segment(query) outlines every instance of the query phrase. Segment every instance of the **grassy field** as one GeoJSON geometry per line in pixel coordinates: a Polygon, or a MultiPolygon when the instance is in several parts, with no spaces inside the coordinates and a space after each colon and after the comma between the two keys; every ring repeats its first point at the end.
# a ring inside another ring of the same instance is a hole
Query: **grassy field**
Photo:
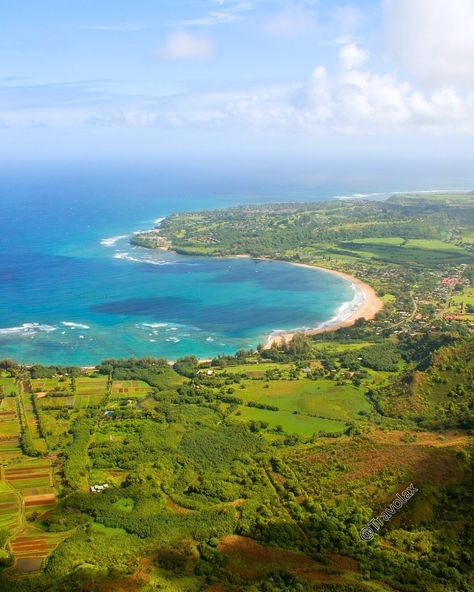
{"type": "Polygon", "coordinates": [[[399,264],[408,263],[435,266],[441,262],[445,264],[449,263],[454,265],[472,262],[474,258],[473,254],[464,248],[441,240],[415,239],[405,240],[399,237],[370,238],[338,242],[333,251],[340,254],[356,255],[363,258],[380,260],[399,264]]]}
{"type": "Polygon", "coordinates": [[[107,377],[94,377],[83,376],[76,378],[73,383],[70,379],[64,380],[59,378],[45,379],[37,379],[31,381],[31,388],[37,399],[39,409],[61,409],[65,408],[84,409],[91,407],[97,407],[105,397],[108,381],[107,377]],[[56,396],[56,393],[60,393],[64,396],[56,396]]]}
{"type": "Polygon", "coordinates": [[[2,437],[20,436],[20,427],[18,422],[15,418],[11,420],[6,420],[0,421],[0,433],[2,437]]]}
{"type": "Polygon", "coordinates": [[[19,504],[20,502],[18,496],[6,485],[4,481],[0,481],[2,488],[0,491],[0,530],[6,530],[13,532],[20,524],[20,508],[19,504]]]}
{"type": "Polygon", "coordinates": [[[305,379],[292,381],[282,380],[264,382],[246,381],[244,389],[237,389],[234,395],[248,402],[256,402],[277,407],[282,411],[316,415],[323,418],[345,421],[355,418],[360,411],[369,411],[371,407],[364,396],[364,389],[355,387],[351,384],[338,385],[335,381],[326,379],[313,380],[305,379]]]}
{"type": "Polygon", "coordinates": [[[263,378],[266,372],[278,371],[284,375],[288,372],[291,367],[291,364],[278,364],[261,362],[263,363],[258,363],[227,367],[224,372],[218,372],[219,375],[223,373],[231,375],[245,375],[251,378],[263,378]]]}
{"type": "Polygon", "coordinates": [[[132,381],[114,381],[112,387],[111,394],[113,398],[125,399],[144,398],[152,391],[151,387],[143,381],[134,380],[132,381]]]}
{"type": "Polygon", "coordinates": [[[15,380],[12,378],[4,377],[0,376],[0,395],[9,395],[18,393],[18,387],[15,380]]]}
{"type": "Polygon", "coordinates": [[[464,288],[461,293],[455,293],[452,298],[452,304],[461,304],[466,305],[468,304],[474,307],[474,288],[464,288]]]}
{"type": "Polygon", "coordinates": [[[230,416],[236,420],[246,422],[253,421],[266,422],[271,429],[281,427],[284,432],[288,434],[297,434],[305,437],[309,437],[321,431],[335,433],[344,431],[346,424],[341,421],[311,417],[305,415],[295,414],[290,411],[272,411],[264,409],[252,408],[242,406],[230,416]]]}
{"type": "Polygon", "coordinates": [[[16,464],[10,464],[4,471],[5,478],[14,489],[21,491],[26,491],[32,488],[47,488],[53,486],[53,481],[51,465],[50,461],[46,459],[30,459],[29,461],[16,464]]]}
{"type": "Polygon", "coordinates": [[[21,450],[19,444],[19,437],[10,437],[0,440],[0,463],[7,463],[11,460],[15,459],[21,456],[21,450]]]}

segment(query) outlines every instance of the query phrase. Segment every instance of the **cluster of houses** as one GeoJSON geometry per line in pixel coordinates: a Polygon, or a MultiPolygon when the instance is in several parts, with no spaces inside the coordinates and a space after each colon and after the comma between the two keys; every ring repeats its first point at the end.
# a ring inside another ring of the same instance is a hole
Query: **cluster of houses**
{"type": "Polygon", "coordinates": [[[91,485],[90,488],[90,492],[93,493],[99,493],[103,492],[108,489],[110,485],[107,483],[103,483],[105,484],[101,484],[91,485]]]}

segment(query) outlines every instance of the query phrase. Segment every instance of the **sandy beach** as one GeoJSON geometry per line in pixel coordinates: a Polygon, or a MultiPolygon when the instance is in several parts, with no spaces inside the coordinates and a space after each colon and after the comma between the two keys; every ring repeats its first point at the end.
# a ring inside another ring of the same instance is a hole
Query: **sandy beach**
{"type": "Polygon", "coordinates": [[[355,287],[355,296],[352,302],[344,304],[339,310],[336,316],[314,328],[284,332],[280,331],[270,334],[265,344],[265,348],[269,348],[274,344],[279,344],[282,340],[289,341],[298,333],[303,333],[307,335],[314,335],[322,333],[334,331],[341,328],[352,326],[360,317],[370,321],[383,308],[383,302],[376,294],[373,288],[364,282],[355,277],[345,273],[307,264],[292,263],[290,264],[311,269],[315,269],[336,275],[349,281],[355,287]]]}

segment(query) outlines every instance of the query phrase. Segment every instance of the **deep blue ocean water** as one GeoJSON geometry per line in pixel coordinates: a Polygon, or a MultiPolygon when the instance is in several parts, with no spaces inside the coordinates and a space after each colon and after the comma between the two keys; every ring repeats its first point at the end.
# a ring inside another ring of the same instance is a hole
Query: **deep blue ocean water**
{"type": "MultiPolygon", "coordinates": [[[[269,179],[265,173],[240,175],[231,171],[204,171],[199,168],[157,167],[81,166],[55,168],[28,167],[2,171],[0,175],[0,358],[10,357],[26,363],[93,364],[104,358],[152,355],[173,359],[186,354],[208,357],[258,345],[271,331],[314,326],[333,317],[340,306],[354,297],[351,284],[332,275],[276,262],[258,262],[253,260],[191,258],[129,246],[128,238],[133,231],[149,228],[155,220],[176,211],[231,206],[239,203],[319,199],[350,192],[350,186],[322,179],[297,186],[278,178],[269,179]]],[[[383,191],[392,189],[365,181],[351,187],[357,191],[383,191]]]]}

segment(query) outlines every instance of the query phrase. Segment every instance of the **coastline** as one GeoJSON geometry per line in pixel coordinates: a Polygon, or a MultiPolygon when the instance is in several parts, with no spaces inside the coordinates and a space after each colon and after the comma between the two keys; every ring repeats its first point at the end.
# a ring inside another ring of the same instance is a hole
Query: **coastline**
{"type": "MultiPolygon", "coordinates": [[[[384,303],[376,294],[375,290],[368,284],[357,278],[347,273],[319,266],[263,257],[254,257],[248,254],[241,254],[218,257],[224,259],[253,259],[263,261],[274,261],[304,268],[321,271],[335,275],[350,282],[354,290],[354,300],[341,304],[334,317],[326,321],[319,323],[316,327],[305,329],[297,329],[285,331],[274,331],[268,335],[264,344],[264,349],[268,349],[275,345],[279,345],[282,341],[289,342],[296,334],[313,335],[335,331],[339,329],[352,326],[359,319],[372,320],[383,307],[384,303]]],[[[160,249],[175,252],[173,247],[169,244],[156,247],[160,249]]],[[[152,248],[148,246],[141,246],[145,248],[152,248]]],[[[201,362],[207,362],[207,360],[201,360],[201,362]]]]}
{"type": "Polygon", "coordinates": [[[286,331],[274,331],[268,337],[263,348],[268,349],[275,345],[280,345],[282,341],[290,341],[296,334],[315,335],[335,331],[341,328],[350,327],[359,319],[372,320],[375,316],[383,307],[383,302],[376,294],[374,289],[368,284],[357,278],[346,273],[313,265],[293,262],[285,262],[292,265],[322,271],[336,275],[350,282],[354,289],[355,294],[353,300],[342,305],[338,310],[335,316],[331,319],[322,323],[315,327],[307,329],[286,331]]]}

